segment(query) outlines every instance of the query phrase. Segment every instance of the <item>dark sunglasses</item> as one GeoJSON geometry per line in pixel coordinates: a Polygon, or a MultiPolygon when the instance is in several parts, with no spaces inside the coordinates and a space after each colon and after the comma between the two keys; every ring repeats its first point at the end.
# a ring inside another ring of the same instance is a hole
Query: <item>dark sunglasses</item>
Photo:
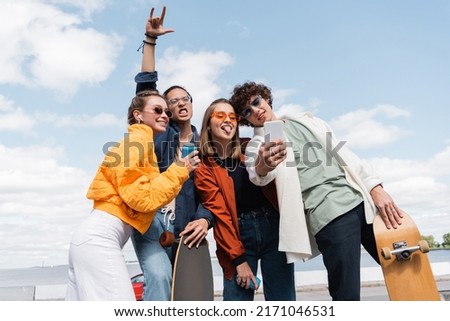
{"type": "MultiPolygon", "coordinates": [[[[163,112],[170,118],[172,117],[173,113],[169,110],[164,110],[160,107],[154,107],[153,111],[155,111],[153,112],[159,115],[162,115],[163,113],[163,112]]],[[[142,112],[146,112],[148,111],[144,111],[142,112]]]]}
{"type": "Polygon", "coordinates": [[[259,95],[257,95],[252,101],[249,106],[244,109],[241,113],[241,114],[244,119],[248,119],[253,113],[253,107],[257,108],[261,108],[260,107],[262,101],[262,97],[259,95]]]}
{"type": "Polygon", "coordinates": [[[173,114],[170,110],[166,109],[168,110],[163,110],[163,109],[159,107],[155,107],[154,109],[155,113],[160,114],[158,115],[162,115],[163,111],[169,118],[171,118],[173,114]]]}
{"type": "Polygon", "coordinates": [[[240,121],[241,117],[233,112],[232,112],[228,114],[226,112],[221,111],[217,112],[213,112],[210,116],[220,120],[221,121],[225,120],[227,117],[233,122],[235,122],[240,121]]]}

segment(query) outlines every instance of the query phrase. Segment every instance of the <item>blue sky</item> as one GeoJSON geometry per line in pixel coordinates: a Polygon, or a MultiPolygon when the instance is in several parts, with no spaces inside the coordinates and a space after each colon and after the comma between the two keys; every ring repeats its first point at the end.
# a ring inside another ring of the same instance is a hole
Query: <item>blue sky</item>
{"type": "MultiPolygon", "coordinates": [[[[450,130],[448,125],[450,101],[450,5],[448,1],[387,0],[365,1],[269,1],[263,0],[193,1],[33,0],[2,0],[0,4],[0,41],[3,45],[0,51],[0,245],[0,269],[46,265],[66,264],[71,233],[89,213],[92,204],[84,196],[103,155],[103,144],[120,140],[126,130],[126,111],[134,92],[134,76],[140,67],[141,54],[136,50],[142,41],[145,23],[152,5],[160,13],[163,5],[167,6],[165,25],[176,32],[158,38],[156,62],[162,90],[173,84],[184,85],[194,96],[194,123],[198,126],[206,106],[215,98],[228,97],[234,85],[250,80],[262,81],[272,88],[275,98],[273,107],[278,114],[310,110],[333,126],[337,135],[361,157],[371,163],[383,178],[385,187],[401,207],[412,215],[424,235],[433,235],[442,242],[442,235],[450,232],[450,130]]],[[[132,248],[127,245],[127,258],[133,258],[132,248]]],[[[251,131],[241,130],[242,135],[251,135],[251,131]]]]}

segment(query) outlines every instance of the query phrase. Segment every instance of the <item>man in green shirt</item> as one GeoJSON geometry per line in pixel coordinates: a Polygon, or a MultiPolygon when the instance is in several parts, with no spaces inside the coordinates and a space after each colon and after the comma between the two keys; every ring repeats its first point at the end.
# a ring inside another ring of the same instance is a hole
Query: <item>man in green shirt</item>
{"type": "Polygon", "coordinates": [[[283,118],[283,127],[284,139],[264,144],[264,123],[278,119],[272,111],[272,96],[270,88],[262,84],[249,82],[235,87],[230,100],[236,112],[244,117],[241,124],[254,127],[254,136],[246,147],[246,166],[252,182],[258,185],[265,185],[275,179],[280,211],[280,239],[279,250],[287,252],[288,262],[312,257],[316,246],[321,253],[328,273],[329,291],[334,300],[360,300],[360,272],[361,244],[378,263],[376,247],[372,223],[375,215],[380,215],[388,228],[397,228],[401,221],[403,213],[396,205],[388,193],[383,189],[381,181],[372,170],[370,166],[361,160],[333,136],[333,131],[327,123],[308,112],[283,118]],[[304,215],[307,227],[307,231],[301,219],[304,215]],[[312,237],[307,237],[308,232],[312,237]]]}

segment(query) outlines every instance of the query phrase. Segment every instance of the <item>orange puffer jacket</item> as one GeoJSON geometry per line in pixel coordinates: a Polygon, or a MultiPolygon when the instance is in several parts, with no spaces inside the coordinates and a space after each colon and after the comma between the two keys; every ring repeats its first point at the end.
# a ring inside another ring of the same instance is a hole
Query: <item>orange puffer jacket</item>
{"type": "Polygon", "coordinates": [[[189,177],[189,171],[183,166],[173,163],[164,173],[160,173],[154,149],[152,129],[148,125],[136,124],[129,126],[127,133],[122,141],[108,152],[98,170],[87,192],[87,198],[94,201],[94,208],[104,211],[116,216],[144,234],[150,226],[156,212],[161,207],[169,203],[179,192],[183,184],[189,177]]]}

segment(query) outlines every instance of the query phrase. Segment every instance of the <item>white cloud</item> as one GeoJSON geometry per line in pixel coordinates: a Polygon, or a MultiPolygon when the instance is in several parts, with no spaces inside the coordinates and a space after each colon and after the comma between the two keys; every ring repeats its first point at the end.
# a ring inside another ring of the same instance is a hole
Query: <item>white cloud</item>
{"type": "Polygon", "coordinates": [[[36,122],[31,116],[24,112],[22,108],[15,106],[14,102],[8,99],[2,95],[0,95],[0,132],[4,131],[19,132],[28,132],[32,130],[36,122]]]}
{"type": "Polygon", "coordinates": [[[44,2],[53,3],[57,5],[62,5],[60,4],[71,6],[77,8],[78,8],[82,11],[84,15],[88,17],[89,16],[93,13],[97,11],[100,11],[105,8],[107,4],[108,4],[112,1],[110,0],[79,0],[75,1],[71,0],[48,0],[44,2]]]}
{"type": "Polygon", "coordinates": [[[97,115],[62,115],[51,113],[37,113],[36,118],[39,123],[47,123],[52,124],[56,127],[62,127],[66,128],[73,127],[79,128],[77,127],[116,127],[123,128],[126,123],[126,119],[123,117],[120,118],[115,115],[106,113],[101,113],[97,115]]]}
{"type": "Polygon", "coordinates": [[[377,158],[373,160],[374,167],[385,174],[383,176],[391,181],[395,181],[403,177],[431,176],[437,179],[442,179],[446,176],[450,176],[450,146],[446,146],[443,150],[433,155],[429,159],[421,160],[416,160],[392,159],[386,158],[377,158]]]}
{"type": "Polygon", "coordinates": [[[13,100],[11,100],[2,95],[0,95],[0,112],[10,112],[15,110],[17,108],[15,108],[13,100]]]}
{"type": "Polygon", "coordinates": [[[218,97],[221,91],[219,80],[225,68],[233,63],[232,57],[227,53],[223,51],[212,52],[202,51],[197,52],[181,51],[174,47],[171,47],[164,52],[163,57],[158,60],[158,69],[160,81],[158,83],[158,88],[164,90],[173,85],[180,85],[186,88],[194,98],[194,107],[195,111],[192,121],[196,126],[199,126],[203,117],[203,112],[212,101],[218,97]]]}
{"type": "MultiPolygon", "coordinates": [[[[315,113],[321,104],[321,100],[317,98],[313,98],[309,99],[305,105],[299,104],[285,103],[286,99],[291,96],[297,93],[297,89],[272,89],[273,101],[273,105],[272,107],[277,117],[282,118],[286,116],[293,115],[297,114],[301,112],[308,111],[315,113]]],[[[261,83],[265,83],[263,80],[261,83]]]]}
{"type": "Polygon", "coordinates": [[[283,118],[283,116],[290,115],[294,115],[306,110],[306,108],[301,105],[295,104],[285,104],[280,107],[281,108],[275,109],[274,110],[275,114],[280,118],[283,118]]]}
{"type": "MultiPolygon", "coordinates": [[[[0,31],[0,42],[6,44],[0,52],[0,84],[17,84],[29,87],[42,88],[56,91],[60,95],[64,97],[73,95],[82,84],[93,85],[105,80],[115,68],[115,61],[121,49],[122,39],[114,34],[105,34],[90,28],[82,28],[83,17],[72,13],[67,13],[44,1],[21,0],[23,1],[3,0],[0,4],[0,20],[2,24],[0,31]]],[[[98,5],[94,5],[94,1],[85,1],[80,4],[85,11],[99,10],[108,2],[103,1],[98,5]]],[[[58,4],[66,1],[52,1],[58,4]]]]}
{"type": "Polygon", "coordinates": [[[51,264],[65,264],[70,237],[75,227],[80,223],[81,219],[87,216],[92,204],[86,199],[85,195],[91,179],[83,170],[61,165],[59,160],[65,155],[64,151],[61,147],[38,146],[32,146],[24,148],[10,148],[0,145],[0,224],[2,228],[0,232],[0,239],[9,241],[0,243],[0,268],[23,266],[24,261],[28,264],[41,264],[41,260],[51,264]]]}
{"type": "Polygon", "coordinates": [[[371,159],[370,162],[383,180],[385,188],[399,206],[411,215],[421,230],[422,234],[434,236],[436,240],[442,241],[442,235],[446,233],[450,233],[450,206],[448,202],[450,198],[450,185],[443,181],[450,176],[450,166],[449,162],[443,162],[444,157],[449,158],[450,148],[449,147],[425,160],[407,160],[383,158],[379,158],[371,159]]]}
{"type": "Polygon", "coordinates": [[[24,134],[32,133],[36,125],[41,124],[49,124],[58,128],[64,127],[62,128],[99,127],[114,127],[123,128],[127,120],[123,117],[118,117],[115,115],[106,113],[102,113],[95,115],[76,115],[78,114],[70,115],[65,114],[63,115],[47,112],[38,112],[34,115],[24,112],[23,108],[15,106],[14,102],[1,95],[0,96],[0,132],[4,131],[17,132],[24,134]]]}
{"type": "Polygon", "coordinates": [[[307,107],[300,104],[285,103],[286,99],[291,96],[298,91],[294,89],[276,89],[272,90],[273,102],[272,107],[277,117],[282,118],[288,115],[294,115],[307,110],[310,111],[314,111],[316,107],[320,104],[320,101],[317,99],[310,100],[307,107]]]}
{"type": "Polygon", "coordinates": [[[436,174],[437,175],[444,175],[449,176],[450,174],[450,146],[447,146],[444,150],[440,152],[433,156],[433,158],[429,160],[428,166],[433,169],[433,170],[436,174]]]}
{"type": "Polygon", "coordinates": [[[340,140],[348,141],[349,146],[353,148],[372,148],[376,146],[380,146],[389,144],[410,134],[409,130],[393,125],[386,124],[383,118],[392,119],[409,116],[409,112],[392,105],[379,105],[371,109],[361,109],[342,115],[337,118],[330,121],[330,124],[340,140]]]}
{"type": "Polygon", "coordinates": [[[276,90],[272,90],[273,101],[274,103],[272,107],[275,107],[275,105],[279,105],[283,104],[287,97],[291,96],[297,92],[297,90],[293,89],[274,89],[276,90]]]}

